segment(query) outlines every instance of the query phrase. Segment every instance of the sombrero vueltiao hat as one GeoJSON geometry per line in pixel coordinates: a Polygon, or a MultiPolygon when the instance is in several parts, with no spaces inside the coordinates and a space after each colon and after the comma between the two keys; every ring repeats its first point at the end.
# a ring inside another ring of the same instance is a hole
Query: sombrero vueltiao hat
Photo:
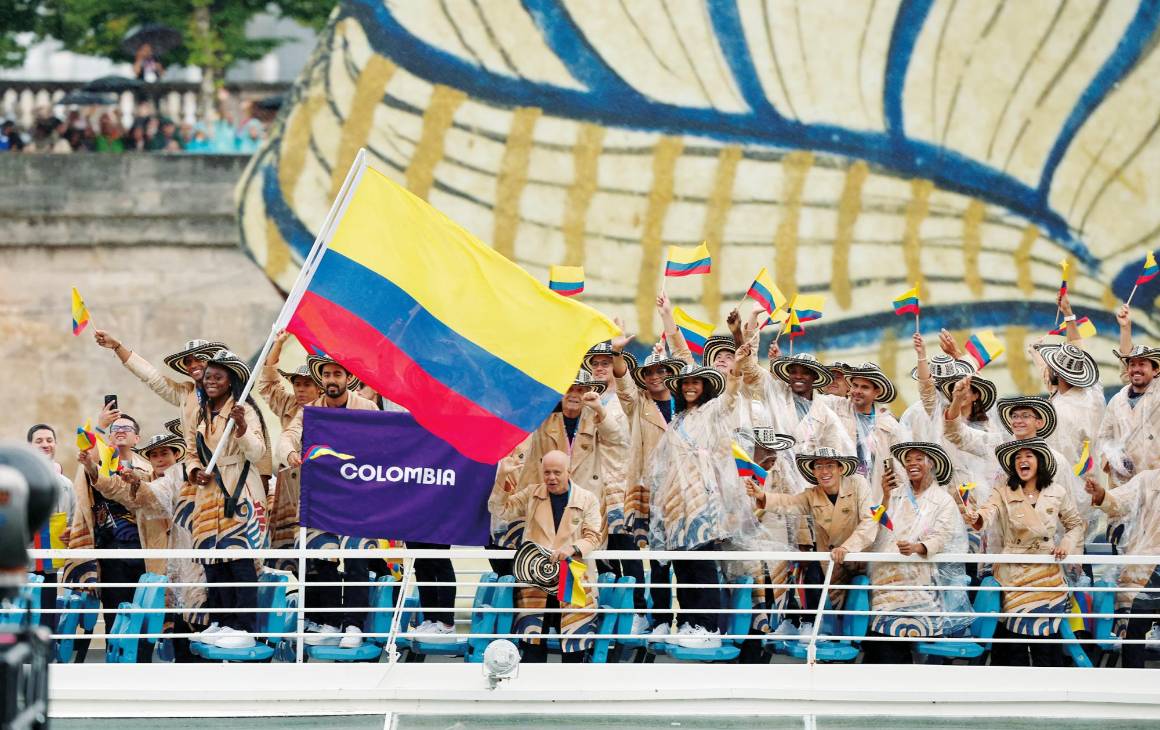
{"type": "Polygon", "coordinates": [[[1044,420],[1045,425],[1037,431],[1037,438],[1047,438],[1053,433],[1057,425],[1057,416],[1053,405],[1047,399],[1037,396],[1017,396],[1000,399],[997,405],[998,415],[1003,425],[1011,433],[1011,414],[1015,409],[1028,408],[1036,412],[1044,420]]]}
{"type": "MultiPolygon", "coordinates": [[[[977,375],[971,375],[971,387],[979,394],[980,404],[984,411],[989,411],[995,404],[998,398],[997,388],[993,382],[977,375]]],[[[953,400],[953,390],[955,386],[966,375],[957,376],[936,381],[935,386],[944,396],[948,402],[953,400]]]]}
{"type": "Polygon", "coordinates": [[[858,378],[869,380],[879,388],[880,392],[874,402],[889,403],[895,400],[897,395],[895,386],[885,375],[876,363],[866,362],[859,366],[846,369],[845,374],[847,379],[858,378]]]}
{"type": "Polygon", "coordinates": [[[1015,474],[1014,458],[1018,451],[1028,449],[1039,454],[1042,461],[1042,465],[1049,478],[1053,479],[1056,473],[1057,464],[1051,449],[1042,438],[1030,438],[1032,439],[1017,440],[1004,443],[996,447],[995,452],[1000,465],[1009,477],[1015,474]]]}
{"type": "Polygon", "coordinates": [[[859,460],[854,456],[843,456],[833,449],[828,447],[820,447],[814,454],[800,454],[795,459],[796,466],[801,474],[810,484],[817,485],[818,481],[813,472],[816,462],[822,460],[830,460],[838,462],[843,468],[843,477],[851,476],[856,472],[859,466],[859,460]]]}
{"type": "Polygon", "coordinates": [[[946,451],[938,444],[927,442],[903,442],[892,445],[890,449],[892,456],[905,466],[904,458],[909,451],[919,451],[928,457],[933,463],[932,472],[937,482],[944,486],[950,483],[953,478],[953,466],[950,458],[946,451]]]}
{"type": "Polygon", "coordinates": [[[796,444],[796,439],[791,435],[777,432],[773,427],[754,427],[753,430],[754,439],[757,444],[767,449],[774,451],[780,451],[790,449],[796,444]]]}
{"type": "Polygon", "coordinates": [[[189,373],[183,362],[185,358],[191,355],[209,355],[220,350],[229,349],[224,343],[199,339],[195,339],[186,342],[182,350],[164,357],[164,361],[169,367],[185,376],[189,376],[189,373]]]}
{"type": "Polygon", "coordinates": [[[306,365],[310,376],[319,387],[322,388],[322,368],[328,364],[334,364],[338,365],[348,372],[350,379],[347,389],[351,391],[357,390],[362,387],[361,381],[356,377],[343,365],[332,358],[315,355],[308,355],[306,365]]]}
{"type": "Polygon", "coordinates": [[[177,436],[171,433],[155,434],[143,444],[132,449],[141,456],[147,456],[148,452],[156,449],[165,447],[172,448],[176,453],[176,457],[178,461],[184,458],[186,451],[184,439],[177,436]]]}
{"type": "Polygon", "coordinates": [[[680,395],[680,382],[692,378],[700,378],[705,383],[703,401],[708,400],[721,394],[725,388],[725,377],[713,367],[702,365],[688,364],[678,373],[665,379],[665,383],[669,390],[675,394],[680,395]]]}
{"type": "Polygon", "coordinates": [[[1075,387],[1085,388],[1095,385],[1099,380],[1099,369],[1093,357],[1075,345],[1070,343],[1034,345],[1036,349],[1047,365],[1060,379],[1075,387]]]}
{"type": "Polygon", "coordinates": [[[217,365],[225,368],[235,374],[239,379],[243,383],[247,382],[251,375],[251,371],[247,363],[234,353],[227,349],[220,349],[209,355],[207,363],[217,365]]]}
{"type": "Polygon", "coordinates": [[[706,341],[702,355],[702,363],[707,366],[712,366],[717,354],[724,351],[735,353],[737,347],[731,335],[712,335],[706,341]]]}
{"type": "Polygon", "coordinates": [[[778,357],[770,366],[771,371],[774,375],[788,384],[791,380],[789,373],[789,368],[795,365],[805,368],[817,375],[812,387],[820,390],[833,382],[834,378],[829,368],[820,363],[812,354],[805,353],[791,356],[778,357]]]}
{"type": "Polygon", "coordinates": [[[849,364],[842,361],[835,361],[825,366],[827,370],[831,371],[837,370],[844,375],[851,367],[849,364]]]}
{"type": "Polygon", "coordinates": [[[574,385],[586,387],[598,394],[603,394],[607,388],[607,384],[603,381],[595,379],[588,371],[581,369],[578,372],[572,384],[574,385]]]}
{"type": "MultiPolygon", "coordinates": [[[[932,379],[936,380],[961,377],[961,376],[973,374],[975,371],[971,364],[963,360],[957,360],[944,353],[935,355],[928,360],[928,365],[932,379]]],[[[918,380],[918,370],[917,366],[910,371],[912,380],[918,380]]]]}
{"type": "Polygon", "coordinates": [[[290,371],[286,371],[279,369],[277,371],[281,376],[292,383],[294,377],[305,377],[312,380],[314,379],[308,366],[303,364],[290,371]]]}
{"type": "Polygon", "coordinates": [[[180,438],[185,439],[181,429],[181,418],[166,421],[164,424],[164,428],[171,434],[180,438]]]}
{"type": "Polygon", "coordinates": [[[670,376],[679,374],[686,364],[682,360],[671,358],[663,353],[655,353],[647,356],[645,360],[638,365],[630,366],[629,371],[631,378],[642,390],[647,388],[644,381],[643,372],[647,368],[655,366],[661,366],[668,370],[670,376]]]}
{"type": "Polygon", "coordinates": [[[1126,353],[1122,353],[1117,350],[1113,349],[1113,353],[1126,367],[1129,360],[1138,358],[1145,359],[1152,361],[1156,368],[1160,370],[1160,348],[1146,347],[1142,345],[1135,345],[1131,350],[1126,353]]]}
{"type": "MultiPolygon", "coordinates": [[[[582,362],[582,368],[587,371],[591,372],[591,361],[594,356],[606,356],[613,357],[617,354],[612,348],[611,342],[606,340],[591,347],[587,352],[582,362]]],[[[625,361],[627,366],[630,371],[637,366],[636,358],[630,353],[622,350],[621,354],[625,361]]]]}

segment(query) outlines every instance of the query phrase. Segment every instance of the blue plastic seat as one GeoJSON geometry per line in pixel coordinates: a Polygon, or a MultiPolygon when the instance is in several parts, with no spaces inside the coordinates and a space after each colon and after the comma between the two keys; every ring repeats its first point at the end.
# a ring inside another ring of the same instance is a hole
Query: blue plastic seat
{"type": "MultiPolygon", "coordinates": [[[[465,656],[468,649],[468,636],[457,636],[454,641],[446,642],[436,642],[417,637],[413,637],[410,642],[410,650],[413,656],[420,661],[426,656],[465,656]]],[[[493,589],[498,580],[498,575],[492,571],[481,576],[474,596],[471,620],[473,633],[485,633],[481,630],[489,623],[479,609],[485,606],[491,606],[493,589]]]]}
{"type": "MultiPolygon", "coordinates": [[[[106,663],[137,663],[140,643],[137,637],[123,637],[127,634],[160,634],[164,624],[167,576],[146,572],[139,577],[132,602],[122,602],[106,639],[106,663]],[[148,609],[149,613],[139,612],[127,612],[126,609],[148,609]]],[[[160,636],[151,636],[146,641],[155,646],[160,636]]]]}
{"type": "Polygon", "coordinates": [[[485,650],[494,639],[478,635],[497,634],[511,634],[515,616],[510,609],[514,608],[514,576],[506,575],[500,577],[490,588],[491,608],[505,610],[497,612],[473,611],[471,634],[468,639],[468,645],[464,657],[466,663],[482,663],[485,650]]]}
{"type": "Polygon", "coordinates": [[[89,593],[70,590],[57,597],[56,604],[57,609],[68,609],[69,613],[58,614],[58,623],[56,633],[66,635],[70,637],[57,640],[55,649],[56,659],[59,663],[68,663],[73,661],[76,639],[71,637],[76,635],[79,629],[91,634],[95,629],[100,603],[96,596],[89,593]],[[87,611],[81,613],[82,608],[87,611]]]}
{"type": "MultiPolygon", "coordinates": [[[[668,645],[667,653],[672,658],[681,661],[716,662],[734,661],[740,655],[742,639],[722,639],[720,648],[687,648],[675,643],[668,645]]],[[[729,590],[728,607],[735,610],[751,610],[754,579],[750,576],[743,576],[736,581],[740,585],[729,590]]],[[[727,621],[728,633],[734,635],[748,635],[752,621],[752,613],[732,613],[727,621]]]]}
{"type": "Polygon", "coordinates": [[[282,637],[272,637],[267,635],[294,632],[296,625],[296,612],[291,610],[287,598],[287,576],[279,573],[264,573],[259,578],[257,607],[277,609],[273,611],[257,613],[255,622],[257,629],[256,642],[253,647],[241,649],[219,647],[191,640],[190,648],[192,652],[208,660],[226,662],[265,662],[271,660],[286,640],[282,637]]]}
{"type": "Polygon", "coordinates": [[[378,579],[370,591],[370,607],[376,610],[367,613],[363,628],[367,634],[382,634],[382,636],[367,636],[358,648],[344,648],[336,645],[326,646],[307,646],[304,650],[306,656],[310,659],[322,661],[347,662],[375,662],[381,657],[383,648],[387,641],[395,609],[395,590],[397,586],[394,576],[389,575],[378,579]]]}
{"type": "MultiPolygon", "coordinates": [[[[918,654],[949,659],[965,659],[975,663],[981,663],[991,648],[991,642],[999,621],[996,615],[999,611],[1001,602],[1001,592],[997,590],[980,590],[976,592],[973,607],[975,616],[970,627],[970,634],[977,642],[920,642],[916,649],[918,654]]],[[[997,588],[999,584],[993,576],[986,576],[981,582],[981,586],[997,588]]]]}
{"type": "MultiPolygon", "coordinates": [[[[816,644],[815,655],[816,661],[824,663],[846,663],[854,661],[860,653],[860,638],[867,634],[870,616],[863,614],[857,615],[843,614],[837,622],[838,634],[852,638],[835,641],[827,641],[816,644]]],[[[861,589],[849,589],[846,597],[845,610],[854,611],[868,611],[870,603],[868,587],[861,589]]],[[[784,642],[786,654],[799,659],[808,659],[809,649],[809,642],[805,640],[784,642]]],[[[851,585],[868,586],[870,580],[864,575],[857,575],[851,581],[851,585]]],[[[830,633],[823,622],[822,635],[830,633]]]]}
{"type": "MultiPolygon", "coordinates": [[[[1116,656],[1120,653],[1121,648],[1114,630],[1116,619],[1110,616],[1093,619],[1093,637],[1099,641],[1098,647],[1103,651],[1107,660],[1100,663],[1108,665],[1114,665],[1116,656]]],[[[1092,596],[1092,613],[1101,614],[1113,614],[1115,610],[1115,593],[1110,591],[1093,591],[1092,596]]],[[[1095,582],[1094,587],[1111,588],[1115,585],[1107,581],[1100,580],[1095,582]]]]}
{"type": "Polygon", "coordinates": [[[0,602],[0,606],[6,609],[5,613],[0,614],[0,624],[26,626],[39,623],[40,617],[40,611],[39,594],[45,577],[35,573],[27,573],[27,583],[21,587],[17,597],[0,602]]]}
{"type": "MultiPolygon", "coordinates": [[[[604,608],[615,609],[631,609],[633,605],[633,593],[635,586],[635,578],[631,576],[622,576],[612,585],[601,586],[599,593],[599,605],[604,608]]],[[[601,635],[609,635],[617,633],[617,628],[624,623],[621,617],[628,616],[630,627],[632,613],[610,613],[599,614],[596,634],[601,635]]],[[[608,663],[613,648],[621,640],[605,639],[595,639],[590,659],[591,663],[608,663]]]]}

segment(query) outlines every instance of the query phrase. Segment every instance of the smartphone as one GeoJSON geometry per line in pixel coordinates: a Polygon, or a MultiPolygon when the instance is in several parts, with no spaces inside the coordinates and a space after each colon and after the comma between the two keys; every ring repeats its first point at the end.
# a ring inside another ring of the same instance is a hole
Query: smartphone
{"type": "Polygon", "coordinates": [[[107,408],[111,402],[114,409],[118,407],[117,404],[118,400],[117,395],[113,394],[108,394],[104,396],[104,403],[107,408]]]}

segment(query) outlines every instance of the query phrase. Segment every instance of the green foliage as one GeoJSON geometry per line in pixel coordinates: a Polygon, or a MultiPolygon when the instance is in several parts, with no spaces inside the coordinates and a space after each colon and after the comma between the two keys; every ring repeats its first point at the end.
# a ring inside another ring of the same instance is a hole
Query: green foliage
{"type": "Polygon", "coordinates": [[[38,38],[55,38],[69,51],[121,61],[134,60],[121,49],[121,41],[133,27],[150,23],[159,23],[178,29],[184,36],[183,44],[160,58],[165,65],[191,65],[215,71],[218,79],[235,62],[258,59],[288,39],[274,36],[250,37],[246,35],[246,26],[253,17],[264,12],[294,20],[307,27],[322,28],[333,6],[332,0],[87,0],[0,0],[0,64],[19,65],[24,55],[14,38],[18,32],[34,32],[38,38]],[[196,22],[200,11],[209,13],[209,24],[196,22]]]}

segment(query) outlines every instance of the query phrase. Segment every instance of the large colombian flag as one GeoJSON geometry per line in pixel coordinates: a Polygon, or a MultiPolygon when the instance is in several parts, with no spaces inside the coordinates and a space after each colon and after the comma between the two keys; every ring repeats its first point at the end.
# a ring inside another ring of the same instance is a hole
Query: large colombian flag
{"type": "Polygon", "coordinates": [[[408,409],[418,422],[472,460],[494,463],[507,454],[547,417],[570,385],[587,348],[620,332],[612,322],[584,304],[558,295],[438,211],[373,168],[365,166],[352,183],[323,250],[304,265],[315,270],[287,326],[306,346],[323,350],[375,390],[408,409]]]}

